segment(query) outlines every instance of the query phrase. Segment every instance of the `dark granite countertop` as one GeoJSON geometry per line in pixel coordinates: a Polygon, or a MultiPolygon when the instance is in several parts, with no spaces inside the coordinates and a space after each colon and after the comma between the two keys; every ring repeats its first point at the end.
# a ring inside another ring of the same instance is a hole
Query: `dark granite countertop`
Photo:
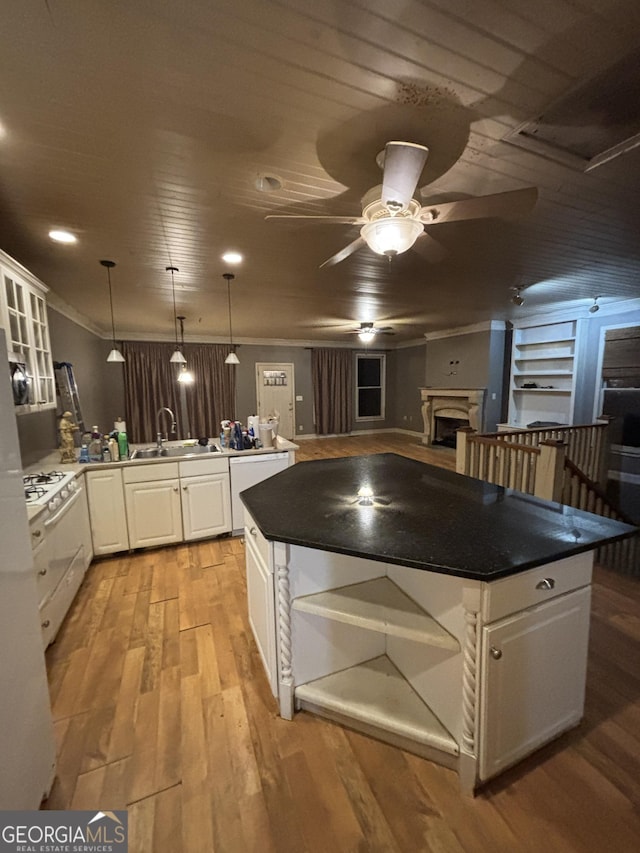
{"type": "Polygon", "coordinates": [[[242,500],[267,539],[479,580],[493,580],[595,548],[601,544],[628,536],[637,529],[628,525],[477,480],[394,454],[378,454],[298,463],[241,493],[242,500]]]}

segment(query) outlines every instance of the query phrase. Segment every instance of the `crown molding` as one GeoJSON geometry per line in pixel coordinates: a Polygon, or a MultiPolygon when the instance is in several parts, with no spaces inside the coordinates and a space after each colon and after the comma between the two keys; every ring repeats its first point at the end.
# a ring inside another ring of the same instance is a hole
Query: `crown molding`
{"type": "Polygon", "coordinates": [[[106,333],[89,319],[67,303],[51,290],[46,295],[47,309],[52,309],[96,336],[102,339],[111,340],[111,336],[106,333]]]}
{"type": "Polygon", "coordinates": [[[435,331],[425,333],[424,337],[427,341],[487,331],[504,331],[506,327],[505,321],[499,320],[490,320],[466,326],[435,331]]]}

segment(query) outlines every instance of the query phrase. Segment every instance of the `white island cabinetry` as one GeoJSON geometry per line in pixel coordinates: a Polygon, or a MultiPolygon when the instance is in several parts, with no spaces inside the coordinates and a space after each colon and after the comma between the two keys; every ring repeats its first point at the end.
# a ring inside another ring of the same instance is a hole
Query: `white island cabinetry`
{"type": "Polygon", "coordinates": [[[580,554],[490,583],[266,540],[247,512],[246,551],[249,619],[271,687],[279,699],[281,716],[291,720],[294,710],[308,710],[458,770],[466,793],[581,721],[584,702],[592,553],[580,554]]]}

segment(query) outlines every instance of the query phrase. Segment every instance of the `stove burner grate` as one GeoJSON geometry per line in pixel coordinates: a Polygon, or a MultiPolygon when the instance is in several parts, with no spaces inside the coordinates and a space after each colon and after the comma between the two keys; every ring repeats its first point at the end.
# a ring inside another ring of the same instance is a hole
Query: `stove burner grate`
{"type": "Polygon", "coordinates": [[[25,486],[31,486],[43,484],[53,484],[62,480],[64,476],[63,472],[53,471],[54,472],[44,473],[43,472],[35,474],[27,475],[23,477],[23,482],[25,486]]]}
{"type": "Polygon", "coordinates": [[[25,486],[25,498],[27,502],[37,500],[45,495],[46,491],[44,488],[31,485],[25,486]]]}

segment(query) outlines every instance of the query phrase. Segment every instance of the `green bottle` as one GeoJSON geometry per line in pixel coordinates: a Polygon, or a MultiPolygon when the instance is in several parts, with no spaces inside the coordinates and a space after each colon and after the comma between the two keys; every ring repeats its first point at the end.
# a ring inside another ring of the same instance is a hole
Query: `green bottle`
{"type": "Polygon", "coordinates": [[[127,436],[125,432],[122,431],[118,433],[118,441],[119,455],[120,461],[126,461],[129,457],[129,448],[128,443],[127,436]]]}

